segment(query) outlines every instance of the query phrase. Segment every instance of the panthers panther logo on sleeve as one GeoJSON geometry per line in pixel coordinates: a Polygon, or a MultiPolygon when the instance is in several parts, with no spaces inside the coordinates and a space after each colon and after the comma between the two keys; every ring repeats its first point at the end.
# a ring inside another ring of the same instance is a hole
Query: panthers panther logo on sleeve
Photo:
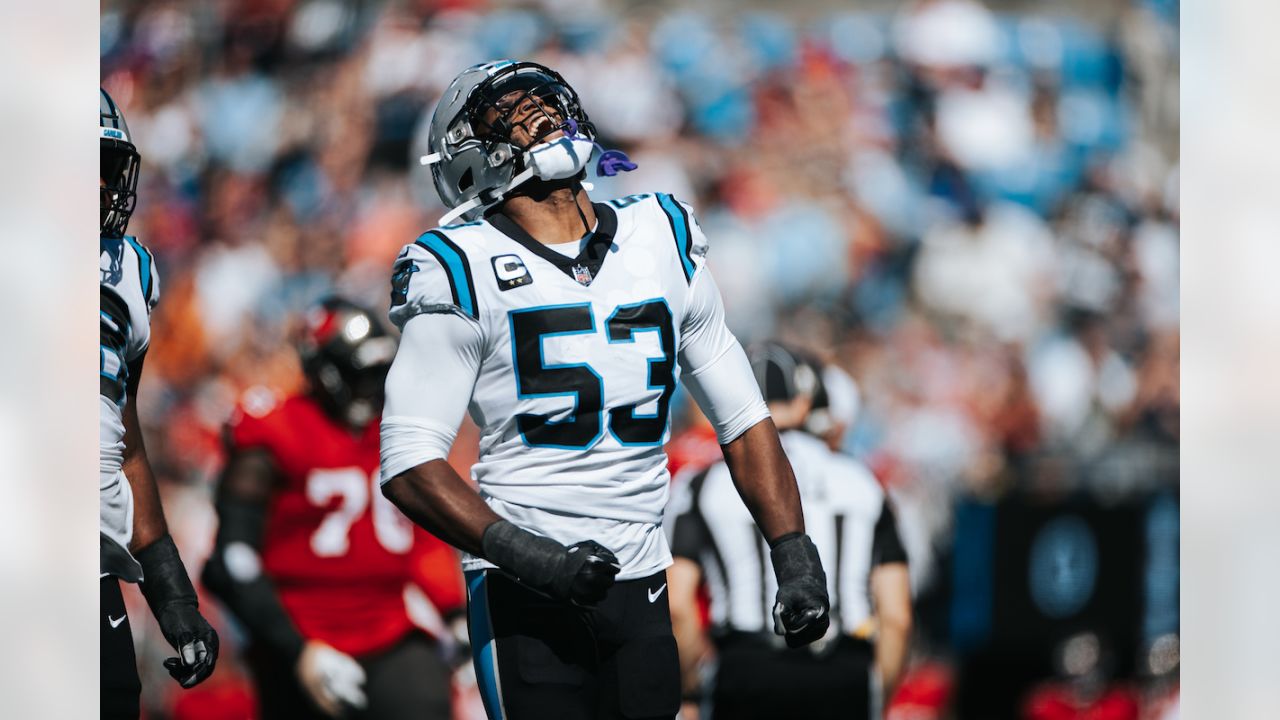
{"type": "Polygon", "coordinates": [[[403,259],[398,261],[394,267],[392,277],[391,306],[393,307],[405,304],[408,300],[409,285],[412,274],[419,271],[418,265],[411,259],[403,259]]]}
{"type": "Polygon", "coordinates": [[[100,283],[114,286],[119,284],[123,274],[123,254],[124,242],[123,238],[117,238],[101,237],[100,269],[100,283]]]}

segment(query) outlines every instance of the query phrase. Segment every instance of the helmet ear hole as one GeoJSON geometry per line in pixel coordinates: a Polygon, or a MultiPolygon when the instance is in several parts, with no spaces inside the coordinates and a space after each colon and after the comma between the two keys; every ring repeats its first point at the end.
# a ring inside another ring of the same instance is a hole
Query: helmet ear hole
{"type": "Polygon", "coordinates": [[[458,181],[458,188],[460,193],[464,193],[474,185],[474,177],[472,168],[468,167],[458,181]]]}

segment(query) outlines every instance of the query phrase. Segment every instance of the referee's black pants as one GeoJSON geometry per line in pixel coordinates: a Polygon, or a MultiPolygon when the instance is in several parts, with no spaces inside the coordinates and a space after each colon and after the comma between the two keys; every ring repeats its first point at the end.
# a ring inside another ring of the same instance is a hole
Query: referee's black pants
{"type": "Polygon", "coordinates": [[[732,633],[717,640],[718,664],[712,695],[712,720],[779,720],[785,718],[803,718],[807,720],[868,720],[871,716],[871,681],[874,653],[870,643],[844,635],[834,640],[835,646],[818,655],[807,648],[793,649],[778,647],[772,636],[753,633],[732,633]]]}

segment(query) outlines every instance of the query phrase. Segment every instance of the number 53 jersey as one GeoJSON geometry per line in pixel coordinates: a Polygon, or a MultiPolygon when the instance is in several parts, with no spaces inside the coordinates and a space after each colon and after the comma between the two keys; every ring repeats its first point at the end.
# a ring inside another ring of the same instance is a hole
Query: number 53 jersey
{"type": "MultiPolygon", "coordinates": [[[[718,293],[704,268],[706,240],[687,208],[666,194],[630,196],[594,205],[598,224],[569,255],[540,243],[500,213],[480,221],[430,230],[404,249],[393,268],[391,319],[402,329],[421,314],[449,313],[463,317],[472,329],[463,351],[473,355],[474,380],[433,377],[430,366],[414,371],[427,386],[445,390],[448,383],[473,384],[467,408],[481,430],[479,459],[472,471],[482,496],[498,514],[525,528],[567,544],[590,538],[612,549],[623,564],[619,579],[644,577],[669,565],[671,557],[660,527],[669,485],[663,445],[667,438],[672,396],[683,368],[693,373],[738,345],[724,325],[718,293]]],[[[394,416],[383,424],[384,480],[424,460],[388,461],[394,416]]],[[[398,408],[395,383],[388,382],[388,417],[398,408]]],[[[742,392],[759,399],[748,367],[742,392]]],[[[755,421],[768,415],[762,403],[756,403],[755,421]]],[[[471,557],[467,569],[488,566],[471,557]]]]}

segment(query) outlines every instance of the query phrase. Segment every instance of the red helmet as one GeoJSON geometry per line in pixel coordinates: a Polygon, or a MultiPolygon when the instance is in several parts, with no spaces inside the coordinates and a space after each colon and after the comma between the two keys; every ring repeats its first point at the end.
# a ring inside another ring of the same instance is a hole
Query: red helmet
{"type": "Polygon", "coordinates": [[[355,429],[361,429],[380,415],[383,406],[385,380],[396,350],[396,343],[371,312],[345,299],[338,297],[327,297],[306,313],[303,335],[299,348],[303,368],[311,384],[311,391],[331,416],[355,429]]]}

